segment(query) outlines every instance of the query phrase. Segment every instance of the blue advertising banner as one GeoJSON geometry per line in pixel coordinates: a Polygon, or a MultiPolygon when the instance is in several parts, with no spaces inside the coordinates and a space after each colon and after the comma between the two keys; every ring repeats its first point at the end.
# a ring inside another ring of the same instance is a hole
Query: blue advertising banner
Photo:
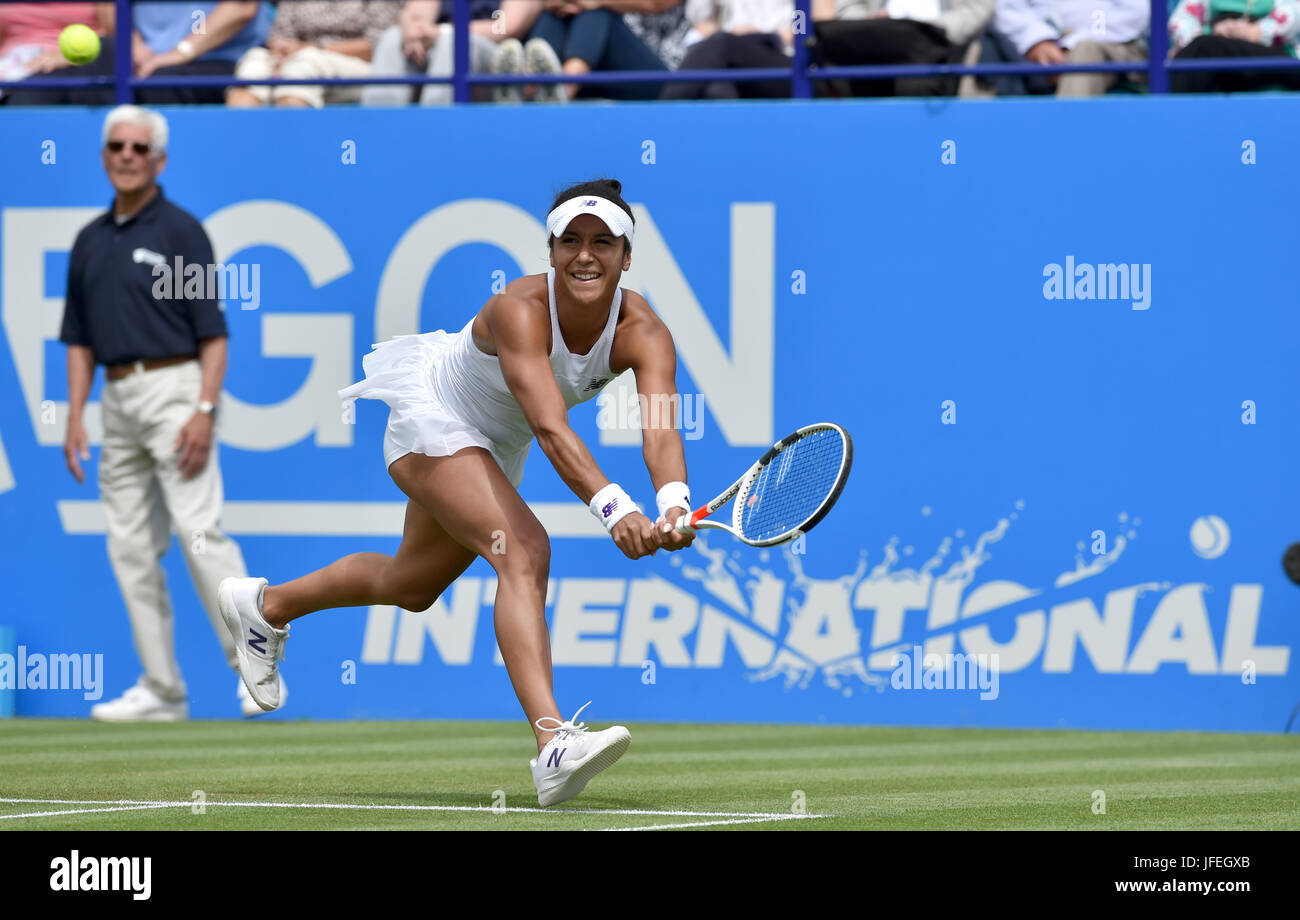
{"type": "MultiPolygon", "coordinates": [[[[1285,211],[1300,130],[1285,98],[1255,97],[1042,102],[651,105],[316,111],[172,110],[164,194],[204,222],[223,280],[231,352],[218,428],[227,532],[238,541],[251,573],[281,583],[357,551],[395,552],[406,502],[382,465],[383,404],[339,402],[371,344],[395,335],[460,327],[508,280],[547,268],[543,219],[555,193],[574,181],[613,175],[637,214],[636,244],[624,287],[642,292],[672,330],[679,353],[680,417],[696,499],[725,487],[775,439],[805,423],[834,420],[855,437],[855,469],[836,509],[800,542],[764,551],[706,533],[684,552],[628,562],[534,447],[521,490],[552,536],[548,614],[560,707],[594,719],[1280,731],[1300,695],[1290,651],[1300,639],[1300,593],[1278,562],[1300,531],[1294,246],[1285,211]]],[[[107,556],[97,477],[102,371],[85,416],[93,448],[84,486],[66,470],[67,375],[59,333],[71,241],[112,199],[99,154],[103,110],[0,111],[0,293],[5,343],[0,355],[0,533],[14,652],[0,657],[0,686],[15,690],[19,716],[80,716],[129,687],[140,673],[124,605],[107,556]]],[[[494,639],[492,569],[480,559],[426,612],[379,606],[322,611],[294,624],[284,672],[292,698],[273,718],[520,718],[494,639]]],[[[195,717],[236,717],[235,685],[184,563],[204,535],[178,533],[162,562],[175,611],[176,646],[195,717]]],[[[651,507],[632,382],[621,378],[570,417],[605,472],[651,507]]]]}

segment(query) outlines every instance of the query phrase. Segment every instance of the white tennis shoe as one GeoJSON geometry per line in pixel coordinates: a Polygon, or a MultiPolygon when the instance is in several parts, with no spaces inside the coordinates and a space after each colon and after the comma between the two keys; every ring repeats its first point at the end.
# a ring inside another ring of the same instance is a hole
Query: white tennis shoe
{"type": "Polygon", "coordinates": [[[276,629],[266,622],[261,612],[265,587],[268,583],[265,578],[243,578],[229,577],[220,582],[218,593],[218,608],[235,643],[240,674],[253,701],[264,711],[271,711],[281,706],[283,685],[278,673],[278,661],[284,658],[283,646],[289,635],[289,629],[276,629]]]}
{"type": "MultiPolygon", "coordinates": [[[[492,63],[492,73],[517,76],[525,72],[525,53],[523,44],[517,39],[508,38],[502,40],[495,51],[492,63]]],[[[510,84],[498,84],[493,86],[493,102],[519,103],[523,101],[523,86],[517,82],[510,84]]]]}
{"type": "MultiPolygon", "coordinates": [[[[246,718],[250,718],[262,715],[264,711],[251,696],[241,676],[237,685],[237,697],[239,701],[242,715],[246,718]]],[[[280,683],[280,708],[287,704],[288,689],[281,675],[277,675],[280,683]]]]}
{"type": "Polygon", "coordinates": [[[542,722],[556,722],[555,734],[530,763],[540,805],[545,807],[577,797],[594,776],[615,763],[626,751],[630,744],[630,732],[624,726],[615,726],[599,732],[589,732],[585,723],[574,723],[581,712],[590,704],[589,700],[570,720],[563,722],[550,717],[539,719],[536,724],[539,729],[550,730],[542,722]]]}
{"type": "Polygon", "coordinates": [[[185,721],[188,717],[188,706],[186,701],[169,701],[160,697],[142,683],[138,683],[125,691],[122,697],[94,705],[91,710],[91,720],[106,722],[164,722],[185,721]]]}
{"type": "MultiPolygon", "coordinates": [[[[558,76],[563,74],[563,66],[553,47],[543,38],[537,37],[531,39],[523,45],[524,55],[524,67],[526,74],[558,76]]],[[[566,86],[562,83],[538,84],[534,98],[534,102],[560,102],[564,103],[569,101],[566,86]]]]}

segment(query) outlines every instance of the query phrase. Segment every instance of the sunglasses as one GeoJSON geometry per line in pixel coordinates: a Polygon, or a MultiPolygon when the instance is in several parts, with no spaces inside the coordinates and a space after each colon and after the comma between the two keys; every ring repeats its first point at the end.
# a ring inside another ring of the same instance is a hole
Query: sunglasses
{"type": "MultiPolygon", "coordinates": [[[[134,142],[129,145],[135,154],[142,156],[148,155],[152,149],[149,143],[134,142]]],[[[106,149],[113,153],[120,153],[127,146],[126,142],[119,140],[111,140],[105,143],[106,149]]]]}

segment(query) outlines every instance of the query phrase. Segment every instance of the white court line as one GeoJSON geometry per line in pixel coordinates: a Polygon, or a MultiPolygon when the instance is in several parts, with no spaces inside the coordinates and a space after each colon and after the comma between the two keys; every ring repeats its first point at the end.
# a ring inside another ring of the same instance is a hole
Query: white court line
{"type": "Polygon", "coordinates": [[[824,815],[806,815],[782,814],[763,817],[744,818],[733,820],[710,821],[646,826],[606,828],[602,830],[615,831],[651,831],[698,827],[759,823],[776,821],[801,820],[810,818],[831,817],[824,815]]]}
{"type": "Polygon", "coordinates": [[[163,804],[136,805],[98,808],[63,810],[16,814],[0,815],[0,820],[43,817],[104,812],[110,812],[142,810],[172,807],[172,802],[163,804]]]}
{"type": "MultiPolygon", "coordinates": [[[[671,810],[617,809],[549,809],[537,807],[515,807],[328,803],[259,802],[228,802],[207,800],[203,804],[207,807],[282,808],[331,810],[368,810],[501,813],[523,813],[559,815],[643,816],[715,818],[728,819],[723,821],[664,825],[639,828],[611,828],[616,829],[648,830],[736,823],[755,823],[768,821],[816,819],[830,815],[748,812],[706,812],[671,810]]],[[[13,798],[0,798],[0,804],[44,804],[117,806],[83,810],[87,812],[145,809],[149,808],[192,807],[196,801],[72,800],[13,798]]],[[[35,817],[77,813],[70,810],[0,817],[35,817]]]]}

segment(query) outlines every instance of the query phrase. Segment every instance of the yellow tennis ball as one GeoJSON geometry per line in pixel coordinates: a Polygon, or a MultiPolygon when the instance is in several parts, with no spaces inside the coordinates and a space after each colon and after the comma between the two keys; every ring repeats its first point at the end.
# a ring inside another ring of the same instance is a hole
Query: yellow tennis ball
{"type": "Polygon", "coordinates": [[[73,64],[86,64],[96,59],[100,52],[100,40],[97,34],[88,26],[81,24],[68,25],[59,35],[59,48],[64,57],[73,64]]]}

